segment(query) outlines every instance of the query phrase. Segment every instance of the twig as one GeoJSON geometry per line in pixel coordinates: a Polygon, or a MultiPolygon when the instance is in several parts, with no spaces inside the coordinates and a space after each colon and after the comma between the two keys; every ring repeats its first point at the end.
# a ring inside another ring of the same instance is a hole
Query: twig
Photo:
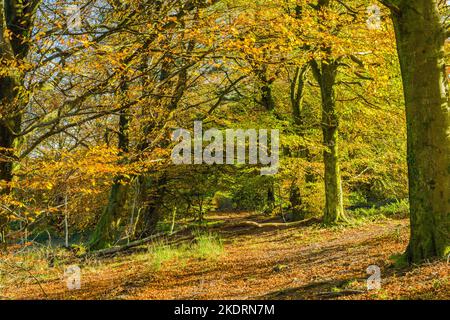
{"type": "Polygon", "coordinates": [[[9,264],[6,260],[2,261],[11,268],[17,268],[28,273],[36,282],[39,286],[41,290],[47,299],[48,296],[42,286],[41,283],[30,271],[23,267],[19,265],[13,265],[9,264]]]}

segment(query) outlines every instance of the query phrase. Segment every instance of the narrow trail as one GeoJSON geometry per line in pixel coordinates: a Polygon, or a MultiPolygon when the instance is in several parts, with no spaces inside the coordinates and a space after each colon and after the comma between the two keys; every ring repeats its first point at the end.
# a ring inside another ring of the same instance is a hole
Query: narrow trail
{"type": "MultiPolygon", "coordinates": [[[[83,268],[82,290],[68,292],[62,279],[50,279],[41,284],[49,299],[374,299],[399,298],[423,299],[440,297],[444,299],[450,298],[449,271],[447,263],[443,261],[425,264],[417,268],[398,270],[391,266],[390,256],[403,252],[408,240],[408,220],[384,220],[355,227],[324,229],[316,225],[279,228],[275,227],[259,228],[239,224],[240,220],[262,222],[262,218],[246,213],[218,214],[208,219],[225,222],[210,230],[222,236],[225,251],[217,260],[190,259],[186,261],[166,261],[157,272],[150,267],[145,254],[138,252],[92,262],[83,268]],[[372,264],[381,268],[382,289],[376,292],[366,292],[366,268],[372,264]]],[[[45,297],[36,285],[30,285],[25,288],[10,288],[6,296],[24,299],[45,297]]]]}

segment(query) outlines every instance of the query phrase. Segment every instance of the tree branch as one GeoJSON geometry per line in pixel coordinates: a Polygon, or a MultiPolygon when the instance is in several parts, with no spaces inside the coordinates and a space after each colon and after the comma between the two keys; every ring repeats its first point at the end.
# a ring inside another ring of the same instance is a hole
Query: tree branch
{"type": "Polygon", "coordinates": [[[379,2],[391,10],[391,12],[396,14],[400,14],[401,12],[400,8],[393,2],[395,1],[389,0],[379,0],[379,2]]]}

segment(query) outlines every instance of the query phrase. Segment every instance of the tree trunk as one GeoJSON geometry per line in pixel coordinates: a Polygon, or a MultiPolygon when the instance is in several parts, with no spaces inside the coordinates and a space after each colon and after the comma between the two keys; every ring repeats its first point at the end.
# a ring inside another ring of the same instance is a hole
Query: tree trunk
{"type": "Polygon", "coordinates": [[[116,236],[115,231],[114,225],[122,209],[126,199],[126,189],[117,179],[111,189],[108,204],[104,209],[94,232],[92,236],[89,245],[89,249],[94,250],[102,249],[110,245],[114,241],[116,236]]]}
{"type": "Polygon", "coordinates": [[[69,234],[68,215],[69,215],[68,208],[68,197],[67,193],[66,193],[64,201],[64,218],[65,236],[65,247],[68,248],[69,248],[69,234]]]}
{"type": "MultiPolygon", "coordinates": [[[[14,129],[5,121],[0,121],[0,179],[8,183],[12,181],[13,175],[14,160],[15,158],[14,148],[17,142],[17,139],[13,131],[14,129]]],[[[5,186],[4,188],[0,190],[0,193],[9,193],[10,189],[9,186],[5,186]]],[[[14,125],[19,124],[14,121],[7,121],[14,126],[14,125]]]]}
{"type": "MultiPolygon", "coordinates": [[[[295,126],[294,127],[298,136],[304,139],[305,135],[304,95],[306,82],[309,70],[311,69],[311,63],[306,63],[301,67],[297,67],[295,73],[293,80],[291,82],[291,86],[290,93],[292,113],[295,126]]],[[[302,219],[306,213],[298,209],[302,203],[302,199],[300,189],[294,184],[293,184],[290,191],[290,198],[294,214],[299,216],[302,219]]],[[[296,153],[297,156],[304,159],[308,162],[312,162],[310,151],[306,144],[302,147],[296,153]]],[[[305,169],[305,182],[310,183],[315,182],[316,177],[309,164],[305,169]]],[[[299,14],[302,9],[298,5],[296,10],[299,14]]]]}
{"type": "MultiPolygon", "coordinates": [[[[14,105],[16,103],[18,86],[18,82],[12,77],[6,76],[8,77],[0,77],[0,119],[3,118],[0,122],[0,195],[10,194],[12,189],[10,183],[12,182],[14,173],[14,167],[16,160],[16,151],[19,146],[19,139],[16,134],[20,132],[21,126],[21,115],[14,115],[15,110],[14,105]],[[12,112],[13,116],[10,115],[12,112]]],[[[0,209],[0,242],[6,248],[6,237],[9,222],[8,213],[0,209]]]]}
{"type": "Polygon", "coordinates": [[[398,53],[401,66],[406,107],[407,129],[407,142],[411,231],[410,242],[407,251],[407,257],[410,262],[419,262],[429,258],[442,256],[449,253],[450,236],[450,130],[448,84],[445,73],[444,44],[446,38],[445,27],[441,24],[436,0],[410,0],[402,1],[399,7],[391,7],[396,32],[398,53]]]}
{"type": "MultiPolygon", "coordinates": [[[[17,135],[19,134],[22,122],[22,114],[28,98],[24,96],[19,96],[20,89],[23,85],[24,75],[20,72],[11,68],[0,77],[0,181],[6,182],[6,186],[0,188],[0,194],[8,194],[12,191],[9,184],[13,179],[14,171],[14,167],[16,160],[16,153],[20,140],[17,135]]],[[[30,45],[29,41],[33,22],[37,7],[41,1],[33,1],[25,0],[23,1],[4,1],[0,2],[0,68],[4,68],[8,69],[7,65],[11,62],[20,64],[27,55],[30,45]],[[8,29],[10,36],[5,36],[8,29]]],[[[8,220],[8,215],[0,210],[0,242],[6,244],[5,239],[8,220]]]]}
{"type": "Polygon", "coordinates": [[[275,108],[275,101],[273,97],[271,84],[267,83],[261,87],[261,102],[268,112],[269,111],[273,111],[275,108]]]}
{"type": "Polygon", "coordinates": [[[297,218],[302,221],[305,217],[305,213],[302,209],[301,207],[302,203],[302,196],[300,188],[297,186],[295,182],[293,182],[289,190],[289,197],[291,213],[292,213],[293,217],[297,218]]]}
{"type": "Polygon", "coordinates": [[[275,101],[273,95],[272,85],[276,78],[268,78],[268,66],[265,64],[261,65],[257,64],[253,66],[256,75],[258,79],[261,83],[260,92],[261,100],[259,101],[255,97],[255,101],[264,107],[267,111],[271,111],[275,110],[276,106],[275,105],[275,101]]]}
{"type": "Polygon", "coordinates": [[[299,126],[303,125],[304,121],[303,109],[304,91],[307,74],[310,67],[309,62],[301,67],[297,67],[296,69],[294,78],[291,83],[290,98],[291,102],[291,106],[293,114],[294,123],[299,126]]]}
{"type": "MultiPolygon", "coordinates": [[[[128,188],[121,183],[122,177],[117,177],[114,181],[114,183],[111,189],[107,205],[103,211],[90,242],[90,248],[95,250],[104,248],[114,240],[115,236],[115,225],[125,204],[128,188]]],[[[127,114],[128,110],[124,109],[120,112],[119,119],[118,146],[120,154],[126,154],[129,150],[129,118],[127,114]]],[[[123,93],[126,89],[125,79],[121,86],[121,90],[123,93]]]]}
{"type": "Polygon", "coordinates": [[[139,206],[142,211],[142,224],[138,233],[140,238],[148,237],[156,232],[157,225],[161,217],[161,213],[160,211],[164,195],[166,192],[167,178],[164,172],[160,178],[153,179],[149,176],[140,176],[139,180],[141,192],[139,196],[139,206]],[[152,185],[156,186],[156,190],[154,192],[150,192],[152,185]]]}
{"type": "Polygon", "coordinates": [[[324,176],[325,188],[325,196],[326,200],[324,214],[324,223],[328,224],[335,223],[346,220],[343,207],[343,195],[338,154],[338,130],[339,122],[336,112],[335,89],[334,89],[338,66],[335,61],[327,60],[322,61],[320,71],[317,62],[313,64],[315,74],[320,86],[322,99],[322,126],[324,150],[323,154],[325,170],[324,176]]]}
{"type": "Polygon", "coordinates": [[[268,212],[269,214],[273,212],[275,204],[276,199],[275,198],[274,182],[271,178],[267,191],[267,204],[269,212],[268,212]]]}

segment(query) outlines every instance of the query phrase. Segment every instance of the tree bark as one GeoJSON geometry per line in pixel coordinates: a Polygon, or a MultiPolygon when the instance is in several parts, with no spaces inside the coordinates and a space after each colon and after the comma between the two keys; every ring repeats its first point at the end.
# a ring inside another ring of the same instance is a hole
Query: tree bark
{"type": "Polygon", "coordinates": [[[445,29],[440,20],[437,1],[433,0],[409,0],[407,1],[387,1],[392,11],[397,41],[397,46],[402,75],[406,108],[407,130],[407,141],[411,233],[409,245],[406,252],[409,262],[419,262],[430,258],[442,256],[449,253],[450,239],[450,133],[448,82],[445,75],[444,44],[446,38],[445,29]]]}
{"type": "MultiPolygon", "coordinates": [[[[311,68],[310,63],[306,63],[302,66],[296,68],[294,77],[291,81],[290,95],[291,105],[295,131],[296,131],[298,136],[304,139],[305,135],[305,130],[304,99],[305,87],[308,73],[311,68]]],[[[299,187],[294,182],[290,189],[290,195],[291,209],[293,214],[303,219],[305,214],[304,210],[299,210],[302,203],[302,194],[299,187]]],[[[296,152],[296,156],[310,162],[312,161],[309,148],[306,144],[296,152]]],[[[305,169],[305,182],[310,183],[315,181],[315,176],[309,165],[305,169]]],[[[301,11],[301,7],[297,5],[296,10],[299,15],[301,11]]]]}
{"type": "Polygon", "coordinates": [[[291,101],[291,106],[293,114],[294,123],[299,126],[303,125],[304,121],[303,109],[304,91],[307,74],[310,67],[309,62],[301,67],[297,67],[296,69],[294,78],[291,83],[290,97],[291,101]]]}
{"type": "Polygon", "coordinates": [[[319,69],[317,62],[313,62],[313,70],[321,90],[322,104],[322,123],[323,141],[324,149],[323,154],[325,170],[324,174],[325,190],[325,198],[324,223],[329,224],[335,223],[346,220],[343,205],[343,195],[339,161],[338,144],[338,134],[339,120],[336,111],[335,84],[338,66],[337,61],[327,60],[323,60],[319,69]]]}
{"type": "Polygon", "coordinates": [[[110,194],[108,201],[108,205],[104,209],[94,232],[92,236],[89,245],[89,249],[94,250],[103,249],[112,243],[115,239],[116,234],[115,233],[114,223],[117,219],[124,204],[126,199],[126,190],[124,186],[116,179],[116,180],[111,189],[110,194]]]}
{"type": "MultiPolygon", "coordinates": [[[[20,117],[15,117],[17,118],[0,121],[0,180],[10,183],[13,178],[13,171],[15,159],[16,159],[14,150],[18,142],[18,138],[15,133],[20,129],[20,123],[21,125],[20,117]]],[[[10,193],[10,186],[6,186],[2,189],[0,189],[0,193],[10,193]]],[[[0,91],[3,91],[2,84],[2,79],[0,79],[0,91]]],[[[0,98],[2,98],[2,92],[0,92],[0,98]]]]}
{"type": "Polygon", "coordinates": [[[268,82],[261,87],[261,101],[262,105],[266,108],[267,111],[271,111],[275,110],[275,101],[273,97],[271,84],[268,82]]]}
{"type": "MultiPolygon", "coordinates": [[[[0,181],[6,182],[6,186],[0,189],[0,194],[8,194],[12,191],[9,183],[13,180],[14,170],[14,164],[16,160],[15,151],[19,145],[20,140],[18,136],[21,128],[23,107],[27,104],[26,97],[19,96],[20,89],[23,85],[23,79],[24,77],[22,73],[9,67],[9,62],[20,63],[27,56],[29,49],[29,38],[31,33],[33,20],[40,1],[33,1],[25,0],[21,1],[9,0],[5,0],[0,3],[0,68],[6,68],[7,72],[0,77],[0,181]],[[6,30],[10,30],[10,37],[6,37],[6,30]]],[[[8,218],[6,214],[0,211],[0,242],[5,243],[5,237],[8,218]]]]}
{"type": "Polygon", "coordinates": [[[141,186],[142,191],[139,195],[138,203],[142,211],[142,223],[138,232],[139,238],[147,237],[155,233],[157,225],[160,220],[161,216],[160,210],[165,192],[167,182],[165,174],[164,172],[161,178],[153,178],[149,176],[140,176],[138,180],[141,186]],[[150,192],[152,185],[155,187],[154,193],[150,192]]]}

